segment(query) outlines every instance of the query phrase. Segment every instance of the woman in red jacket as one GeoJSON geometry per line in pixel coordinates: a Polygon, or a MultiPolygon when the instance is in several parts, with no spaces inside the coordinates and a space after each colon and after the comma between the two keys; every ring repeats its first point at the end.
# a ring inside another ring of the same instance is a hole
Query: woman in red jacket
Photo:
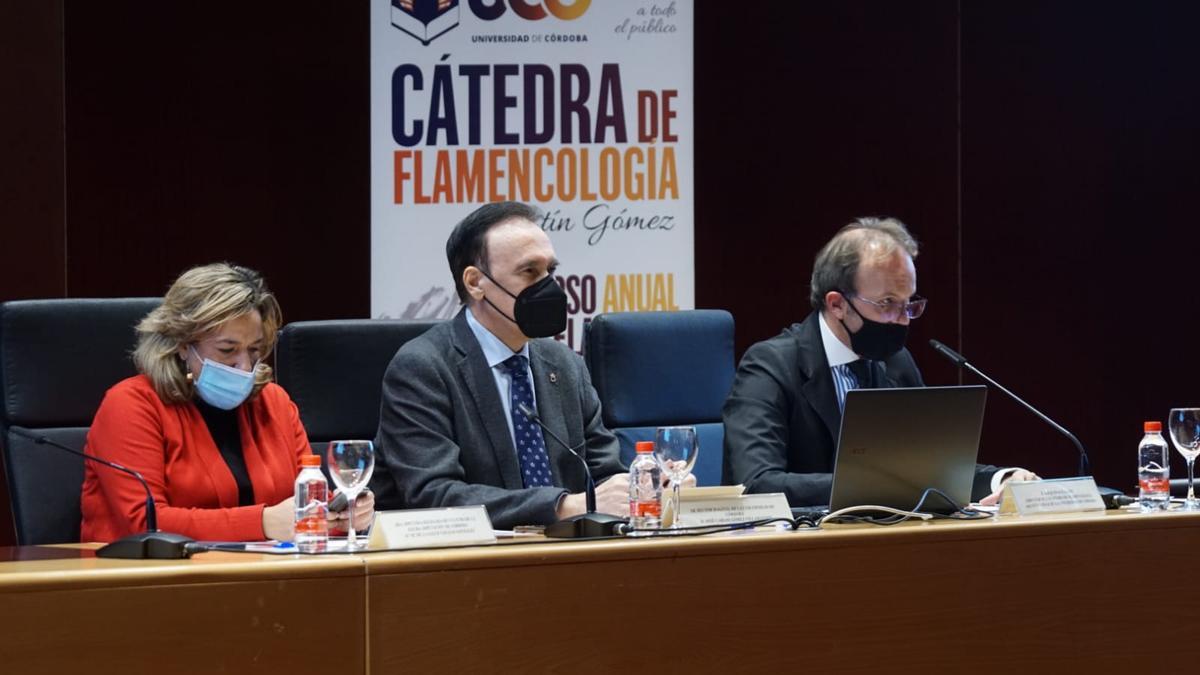
{"type": "MultiPolygon", "coordinates": [[[[168,290],[161,305],[145,317],[136,328],[140,339],[132,356],[140,374],[116,384],[105,395],[88,434],[86,451],[142,473],[155,499],[159,529],[201,540],[249,541],[292,538],[293,513],[292,492],[301,456],[311,452],[297,409],[282,388],[271,382],[272,369],[263,362],[274,346],[282,315],[276,300],[256,271],[220,262],[186,271],[168,290]]],[[[82,495],[81,541],[110,541],[145,529],[145,493],[139,483],[125,474],[86,463],[82,495]]],[[[373,497],[365,493],[353,508],[356,528],[368,526],[373,513],[373,497]]],[[[330,517],[335,519],[349,517],[347,511],[330,517]]]]}

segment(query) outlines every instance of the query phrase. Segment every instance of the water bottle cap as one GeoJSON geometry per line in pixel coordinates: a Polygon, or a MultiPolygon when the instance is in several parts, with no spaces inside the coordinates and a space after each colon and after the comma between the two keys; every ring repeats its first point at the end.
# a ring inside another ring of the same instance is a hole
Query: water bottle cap
{"type": "Polygon", "coordinates": [[[1144,433],[1161,433],[1162,426],[1160,421],[1144,421],[1144,433]]]}
{"type": "Polygon", "coordinates": [[[318,455],[312,454],[306,454],[301,457],[301,467],[321,467],[321,459],[318,455]]]}
{"type": "Polygon", "coordinates": [[[635,444],[635,449],[636,453],[652,453],[654,450],[654,443],[651,441],[640,441],[635,444]]]}

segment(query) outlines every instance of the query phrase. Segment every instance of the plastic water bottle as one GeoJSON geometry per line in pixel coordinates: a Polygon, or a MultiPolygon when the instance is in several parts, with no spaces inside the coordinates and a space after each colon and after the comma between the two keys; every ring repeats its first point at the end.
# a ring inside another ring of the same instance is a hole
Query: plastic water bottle
{"type": "MultiPolygon", "coordinates": [[[[649,441],[636,442],[636,455],[630,466],[629,477],[629,496],[630,526],[634,529],[654,529],[661,526],[661,495],[662,491],[661,478],[661,468],[653,455],[654,443],[649,441]]],[[[631,536],[646,536],[648,532],[632,532],[631,536]]]]}
{"type": "Polygon", "coordinates": [[[1167,509],[1169,502],[1169,448],[1161,433],[1162,429],[1161,421],[1145,421],[1144,426],[1144,436],[1139,445],[1139,501],[1142,511],[1154,511],[1167,509]]]}
{"type": "Polygon", "coordinates": [[[328,485],[324,475],[321,471],[321,457],[309,454],[302,457],[301,462],[302,468],[294,484],[295,506],[295,519],[294,523],[295,543],[299,551],[308,553],[325,551],[328,544],[328,524],[327,520],[328,498],[328,485]]]}

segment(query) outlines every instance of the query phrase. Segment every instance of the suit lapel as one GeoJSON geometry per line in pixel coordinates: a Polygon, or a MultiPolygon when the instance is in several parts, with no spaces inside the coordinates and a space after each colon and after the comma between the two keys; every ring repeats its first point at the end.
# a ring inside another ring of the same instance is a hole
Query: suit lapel
{"type": "MultiPolygon", "coordinates": [[[[562,375],[553,362],[546,358],[536,341],[530,341],[530,361],[536,399],[538,415],[547,428],[564,441],[570,443],[568,429],[561,404],[563,393],[559,390],[562,380],[562,375]]],[[[563,485],[563,479],[558,470],[562,456],[570,453],[548,434],[543,433],[555,485],[563,485]]]]}
{"type": "Polygon", "coordinates": [[[474,335],[471,331],[464,313],[460,312],[454,319],[454,346],[464,356],[457,364],[460,376],[476,405],[481,424],[490,443],[505,489],[521,489],[523,485],[519,464],[493,374],[474,335]]]}
{"type": "Polygon", "coordinates": [[[832,439],[836,442],[840,431],[841,416],[837,403],[836,392],[821,338],[817,312],[813,312],[801,325],[796,335],[799,346],[799,366],[805,379],[802,391],[805,398],[824,423],[832,439]]]}
{"type": "Polygon", "coordinates": [[[877,388],[896,388],[900,386],[888,373],[886,363],[882,361],[872,362],[874,370],[875,381],[877,383],[877,388]]]}

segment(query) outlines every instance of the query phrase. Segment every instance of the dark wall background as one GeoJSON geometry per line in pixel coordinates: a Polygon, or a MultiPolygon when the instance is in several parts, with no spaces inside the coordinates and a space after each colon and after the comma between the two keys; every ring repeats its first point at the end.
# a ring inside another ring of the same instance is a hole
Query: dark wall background
{"type": "MultiPolygon", "coordinates": [[[[1098,480],[1127,490],[1134,483],[1134,449],[1143,419],[1164,419],[1170,406],[1197,404],[1187,355],[1196,329],[1190,200],[1196,193],[1200,93],[1192,76],[1199,59],[1190,45],[1200,8],[1186,3],[998,2],[775,2],[732,13],[718,3],[696,2],[696,254],[698,306],[729,308],[737,318],[739,351],[805,316],[811,259],[822,242],[852,216],[890,214],[907,221],[924,246],[918,262],[920,292],[932,299],[928,313],[914,324],[910,345],[931,384],[967,382],[925,344],[940,338],[1076,431],[1091,451],[1098,480]]],[[[147,1],[7,0],[0,7],[0,248],[0,300],[41,297],[160,294],[179,270],[216,259],[232,259],[263,270],[283,300],[287,320],[363,317],[369,314],[369,58],[367,2],[207,3],[204,7],[147,1]]],[[[1068,475],[1076,462],[1071,445],[995,392],[989,402],[982,460],[1027,466],[1045,475],[1068,475]]]]}
{"type": "MultiPolygon", "coordinates": [[[[1073,430],[1090,449],[1097,478],[1124,489],[1135,482],[1134,451],[1143,420],[1165,420],[1170,407],[1200,404],[1188,356],[1198,326],[1191,239],[1196,231],[1192,205],[1200,186],[1195,160],[1200,147],[1200,90],[1192,84],[1199,58],[1182,46],[1200,16],[1198,5],[1163,2],[1129,3],[963,3],[962,38],[962,345],[966,352],[1073,430]]],[[[1009,453],[1054,474],[1070,471],[1069,450],[1056,434],[1007,401],[995,397],[989,405],[986,453],[998,461],[1009,453]]],[[[1187,476],[1182,459],[1173,452],[1172,476],[1187,476]]]]}

